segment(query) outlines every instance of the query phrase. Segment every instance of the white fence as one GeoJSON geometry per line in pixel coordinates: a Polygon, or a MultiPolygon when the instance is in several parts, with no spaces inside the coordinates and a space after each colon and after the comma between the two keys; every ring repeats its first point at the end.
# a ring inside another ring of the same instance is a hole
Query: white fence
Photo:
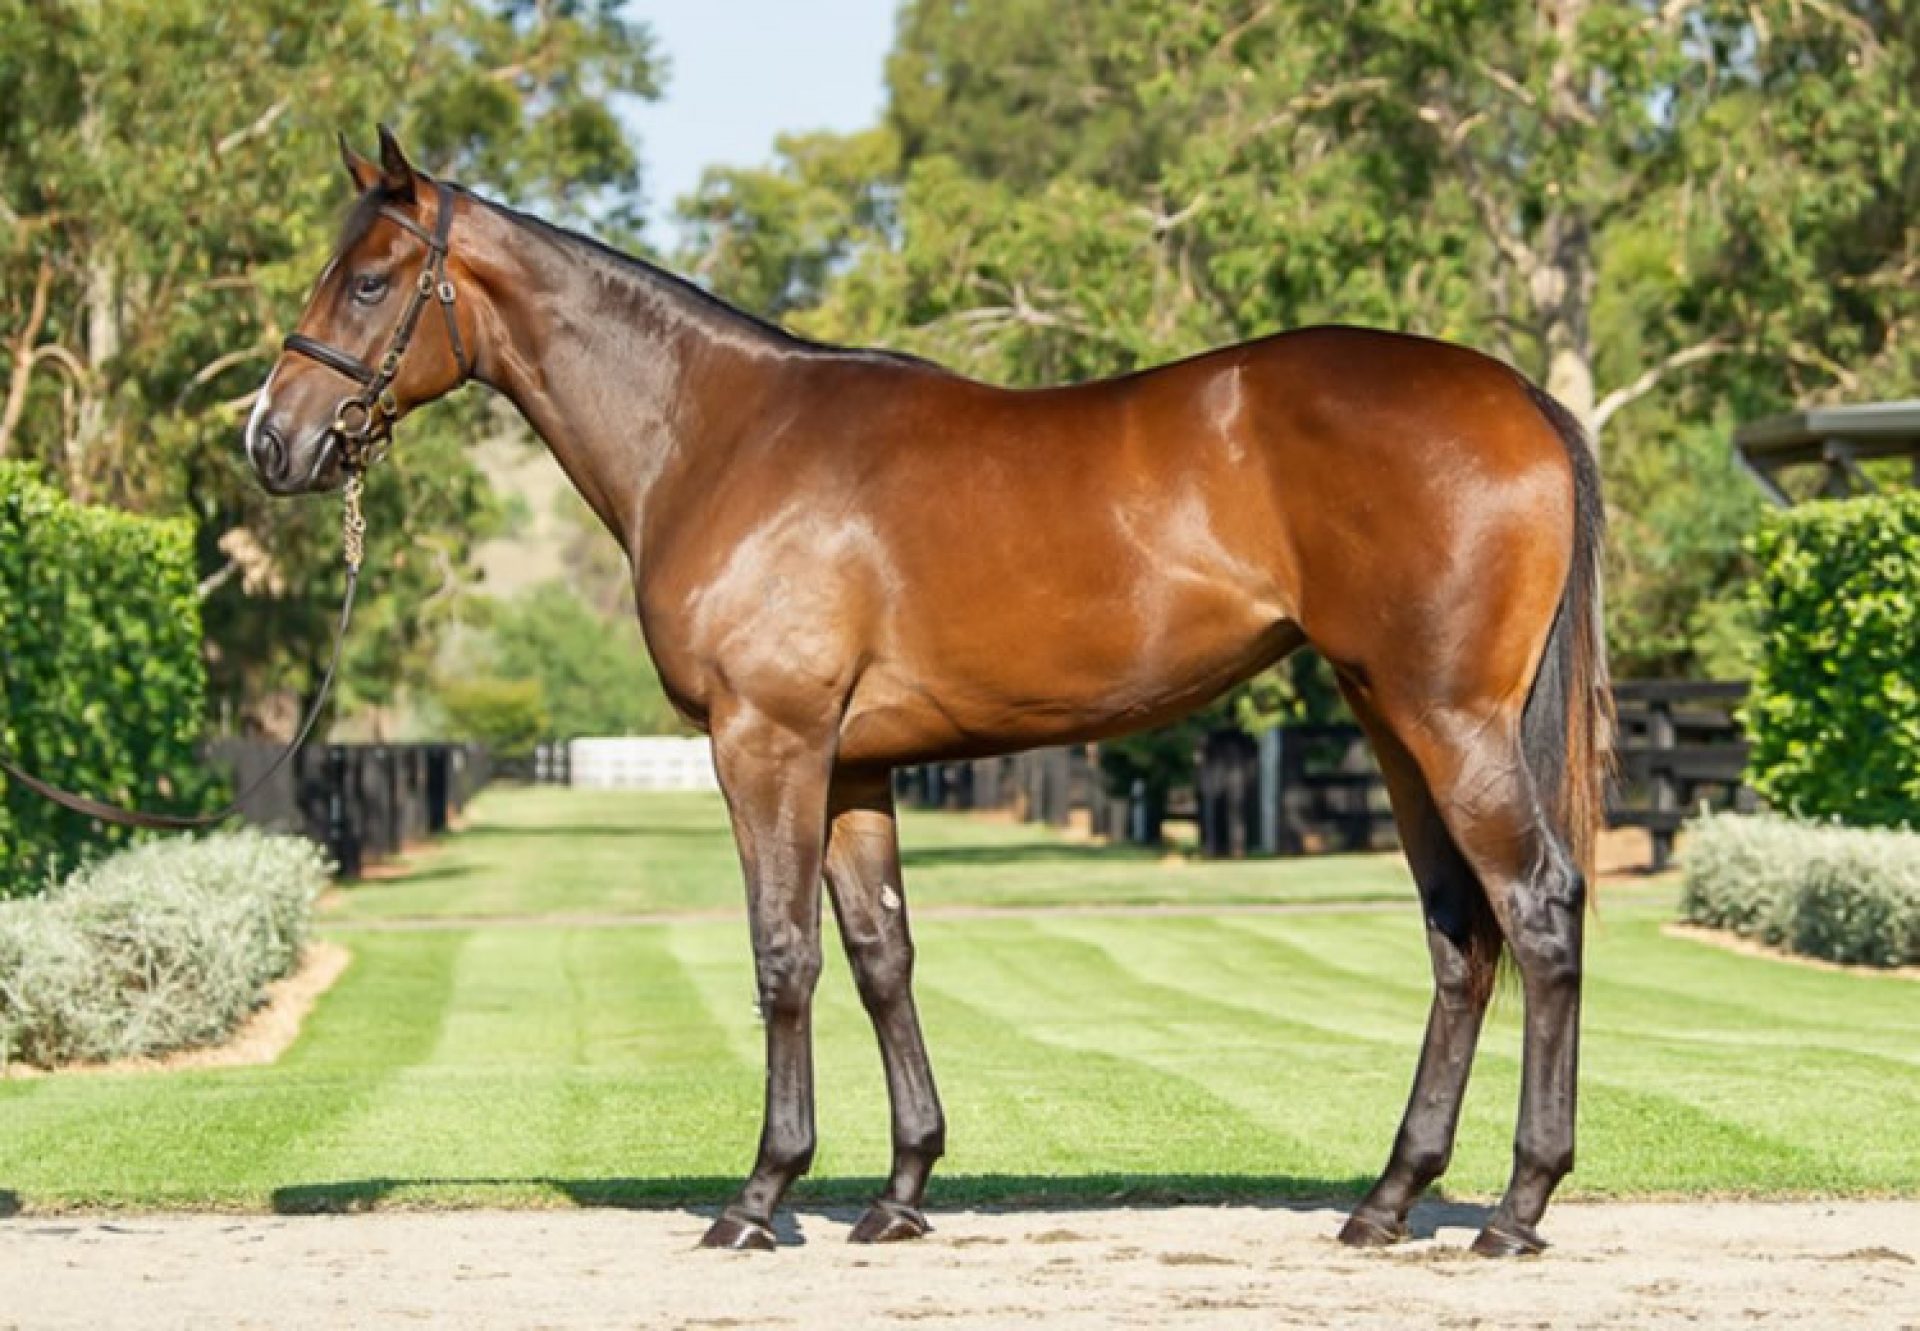
{"type": "Polygon", "coordinates": [[[572,740],[567,751],[571,786],[580,788],[670,791],[718,791],[710,743],[706,738],[650,737],[583,738],[572,740]]]}

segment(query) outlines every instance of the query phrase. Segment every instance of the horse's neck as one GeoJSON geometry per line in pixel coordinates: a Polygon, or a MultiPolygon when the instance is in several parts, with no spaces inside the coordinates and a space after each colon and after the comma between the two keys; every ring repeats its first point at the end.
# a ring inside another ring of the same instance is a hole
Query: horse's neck
{"type": "Polygon", "coordinates": [[[483,210],[492,269],[481,274],[488,288],[479,376],[517,406],[596,514],[636,557],[649,510],[662,503],[666,479],[698,455],[708,462],[717,443],[707,406],[713,383],[731,384],[735,407],[742,387],[765,379],[765,369],[781,360],[780,335],[705,298],[664,273],[602,253],[584,242],[490,207],[483,210]]]}

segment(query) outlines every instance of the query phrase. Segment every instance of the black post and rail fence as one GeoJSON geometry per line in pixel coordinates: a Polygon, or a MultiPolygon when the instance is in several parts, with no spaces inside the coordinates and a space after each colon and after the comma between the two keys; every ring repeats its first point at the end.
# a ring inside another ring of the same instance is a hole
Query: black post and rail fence
{"type": "MultiPolygon", "coordinates": [[[[446,830],[492,774],[487,751],[479,746],[442,743],[315,745],[303,749],[264,786],[242,803],[241,814],[252,824],[273,830],[301,834],[325,847],[344,877],[357,877],[365,865],[446,830]]],[[[246,786],[277,757],[281,746],[268,741],[224,740],[210,745],[208,760],[227,769],[237,789],[246,786]]]]}
{"type": "MultiPolygon", "coordinates": [[[[1192,783],[1166,792],[1149,792],[1137,781],[1126,791],[1108,791],[1091,744],[1038,750],[1009,757],[930,765],[901,771],[896,791],[903,802],[921,807],[1007,811],[1029,821],[1063,826],[1079,818],[1091,833],[1114,841],[1157,842],[1162,818],[1191,819],[1202,855],[1224,858],[1393,848],[1398,842],[1387,791],[1359,726],[1338,723],[1284,726],[1256,735],[1225,729],[1206,734],[1197,746],[1192,783]]],[[[1681,823],[1704,807],[1753,810],[1758,799],[1741,781],[1749,749],[1734,715],[1748,688],[1742,681],[1628,681],[1615,687],[1617,774],[1607,808],[1609,826],[1643,828],[1650,834],[1652,868],[1667,867],[1681,823]]]]}

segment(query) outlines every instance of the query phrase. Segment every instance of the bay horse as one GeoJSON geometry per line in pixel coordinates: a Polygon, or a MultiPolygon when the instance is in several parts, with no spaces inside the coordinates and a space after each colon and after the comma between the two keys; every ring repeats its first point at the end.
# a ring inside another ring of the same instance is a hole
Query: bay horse
{"type": "Polygon", "coordinates": [[[895,767],[1108,737],[1168,722],[1309,643],[1325,656],[1378,754],[1422,905],[1436,989],[1410,1099],[1384,1171],[1340,1231],[1353,1246],[1400,1240],[1412,1201],[1447,1167],[1471,1060],[1503,950],[1517,969],[1524,1000],[1524,1068],[1510,1184],[1472,1245],[1484,1255],[1535,1254],[1548,1197],[1573,1164],[1584,902],[1609,729],[1599,573],[1602,511],[1593,452],[1571,414],[1511,368],[1470,350],[1417,337],[1338,326],[1298,330],[1105,381],[1023,392],[987,385],[908,356],[814,344],[755,319],[661,269],[418,172],[384,128],[378,163],[340,145],[358,202],[245,427],[245,451],[273,494],[331,490],[404,413],[476,379],[512,401],[631,559],[640,621],[663,686],[680,713],[709,735],[742,866],[766,1044],[764,1124],[752,1175],[702,1239],[708,1247],[772,1249],[774,1210],[816,1149],[810,1016],[820,959],[823,880],[884,1060],[893,1127],[891,1177],[851,1234],[857,1242],[913,1239],[946,1129],[918,1020],[891,779],[895,767]]]}

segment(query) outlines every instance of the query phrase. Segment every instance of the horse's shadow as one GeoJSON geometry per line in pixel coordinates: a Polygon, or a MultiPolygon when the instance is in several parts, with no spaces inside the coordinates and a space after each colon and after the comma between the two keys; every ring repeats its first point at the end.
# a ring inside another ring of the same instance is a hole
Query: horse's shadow
{"type": "Polygon", "coordinates": [[[22,1208],[21,1198],[17,1192],[5,1189],[0,1189],[0,1219],[9,1218],[18,1214],[22,1208]]]}
{"type": "MultiPolygon", "coordinates": [[[[937,1183],[929,1212],[1030,1212],[1160,1209],[1184,1205],[1228,1205],[1329,1214],[1330,1232],[1372,1180],[1364,1178],[1333,1179],[1290,1176],[1142,1175],[1049,1176],[992,1174],[960,1176],[937,1183]]],[[[282,1186],[271,1194],[271,1209],[282,1215],[353,1213],[375,1209],[398,1193],[414,1188],[505,1189],[535,1185],[553,1189],[579,1207],[642,1211],[675,1210],[710,1218],[738,1185],[732,1177],[696,1177],[563,1179],[546,1177],[509,1178],[373,1178],[282,1186]]],[[[880,1179],[841,1178],[803,1181],[775,1219],[776,1235],[783,1244],[805,1243],[799,1217],[816,1216],[851,1222],[882,1184],[880,1179]]],[[[1442,1228],[1479,1228],[1492,1208],[1436,1196],[1418,1204],[1408,1221],[1411,1237],[1428,1240],[1442,1228]]]]}

